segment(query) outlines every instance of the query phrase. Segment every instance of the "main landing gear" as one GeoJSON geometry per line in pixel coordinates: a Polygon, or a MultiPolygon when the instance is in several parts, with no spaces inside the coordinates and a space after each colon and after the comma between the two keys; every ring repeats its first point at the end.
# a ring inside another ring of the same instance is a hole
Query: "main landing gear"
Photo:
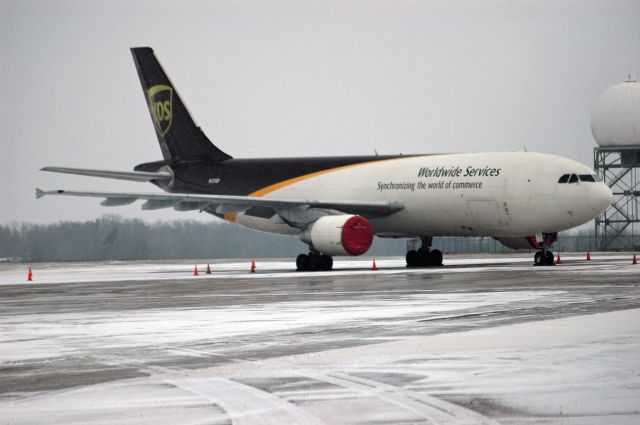
{"type": "Polygon", "coordinates": [[[417,267],[421,267],[442,266],[443,256],[441,251],[436,249],[432,250],[430,249],[432,241],[432,237],[421,237],[421,247],[417,250],[409,250],[406,255],[407,268],[417,267]]]}
{"type": "Polygon", "coordinates": [[[329,255],[323,254],[313,251],[312,251],[307,254],[299,254],[296,260],[297,271],[327,271],[332,269],[333,263],[333,258],[329,255]]]}

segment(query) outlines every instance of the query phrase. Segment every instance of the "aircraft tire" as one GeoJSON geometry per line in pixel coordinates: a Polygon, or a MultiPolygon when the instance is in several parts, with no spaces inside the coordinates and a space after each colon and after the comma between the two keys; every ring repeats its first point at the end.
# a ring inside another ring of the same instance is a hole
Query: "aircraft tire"
{"type": "Polygon", "coordinates": [[[406,255],[406,261],[407,267],[417,267],[419,264],[418,252],[415,250],[409,250],[406,255]]]}
{"type": "Polygon", "coordinates": [[[326,271],[332,270],[333,262],[333,258],[329,255],[323,254],[321,257],[322,265],[322,269],[326,271]]]}
{"type": "Polygon", "coordinates": [[[441,266],[442,264],[443,259],[443,255],[441,251],[436,249],[435,250],[431,250],[429,255],[430,259],[430,265],[433,266],[441,266]]]}
{"type": "Polygon", "coordinates": [[[296,259],[296,263],[297,271],[305,271],[309,269],[309,256],[305,254],[299,254],[296,259]]]}
{"type": "Polygon", "coordinates": [[[553,252],[549,251],[545,251],[544,254],[544,264],[548,266],[556,265],[555,264],[555,260],[553,252]]]}
{"type": "Polygon", "coordinates": [[[544,255],[542,251],[537,251],[534,255],[534,265],[536,266],[540,266],[544,265],[544,255]]]}

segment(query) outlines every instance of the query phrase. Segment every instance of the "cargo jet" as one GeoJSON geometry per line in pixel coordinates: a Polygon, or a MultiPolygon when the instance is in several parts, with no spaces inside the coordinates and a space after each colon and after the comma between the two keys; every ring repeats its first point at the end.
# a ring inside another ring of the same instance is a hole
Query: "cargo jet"
{"type": "Polygon", "coordinates": [[[36,196],[57,195],[104,198],[103,206],[121,206],[143,199],[142,210],[170,208],[180,211],[199,210],[252,229],[297,237],[309,246],[309,252],[300,254],[296,260],[297,270],[331,270],[335,255],[359,256],[369,251],[374,236],[392,238],[421,238],[422,246],[406,253],[407,267],[442,266],[443,253],[431,246],[433,236],[491,236],[514,249],[535,249],[534,265],[554,265],[554,256],[550,249],[559,232],[590,221],[602,213],[611,203],[612,193],[588,167],[572,160],[548,154],[519,152],[340,157],[236,159],[217,148],[196,124],[150,47],[131,49],[146,102],[164,159],[138,165],[131,171],[113,171],[56,167],[44,167],[46,171],[152,183],[166,193],[125,193],[36,189],[36,196]]]}

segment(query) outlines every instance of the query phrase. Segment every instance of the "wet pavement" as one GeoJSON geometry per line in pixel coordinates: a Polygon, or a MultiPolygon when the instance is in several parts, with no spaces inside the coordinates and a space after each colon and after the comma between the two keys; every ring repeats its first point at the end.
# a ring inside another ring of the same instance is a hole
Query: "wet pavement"
{"type": "Polygon", "coordinates": [[[275,260],[258,260],[258,273],[250,274],[244,261],[213,262],[211,275],[192,276],[193,265],[188,262],[36,264],[33,283],[23,282],[24,265],[0,265],[0,422],[5,423],[334,423],[639,423],[640,415],[640,269],[630,264],[630,255],[601,255],[588,263],[578,254],[565,256],[562,264],[554,267],[533,267],[528,256],[451,256],[442,268],[419,270],[404,270],[401,258],[377,259],[378,271],[369,271],[371,258],[336,262],[334,273],[299,273],[287,271],[290,264],[275,260]]]}

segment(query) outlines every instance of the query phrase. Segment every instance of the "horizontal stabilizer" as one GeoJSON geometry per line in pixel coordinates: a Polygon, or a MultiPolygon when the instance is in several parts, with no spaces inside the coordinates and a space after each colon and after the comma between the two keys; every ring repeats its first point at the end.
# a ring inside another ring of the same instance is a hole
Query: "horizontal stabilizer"
{"type": "Polygon", "coordinates": [[[97,169],[83,169],[60,167],[45,167],[40,170],[44,171],[71,174],[123,180],[143,182],[167,180],[171,180],[172,176],[170,173],[162,172],[123,171],[95,170],[97,169]]]}

